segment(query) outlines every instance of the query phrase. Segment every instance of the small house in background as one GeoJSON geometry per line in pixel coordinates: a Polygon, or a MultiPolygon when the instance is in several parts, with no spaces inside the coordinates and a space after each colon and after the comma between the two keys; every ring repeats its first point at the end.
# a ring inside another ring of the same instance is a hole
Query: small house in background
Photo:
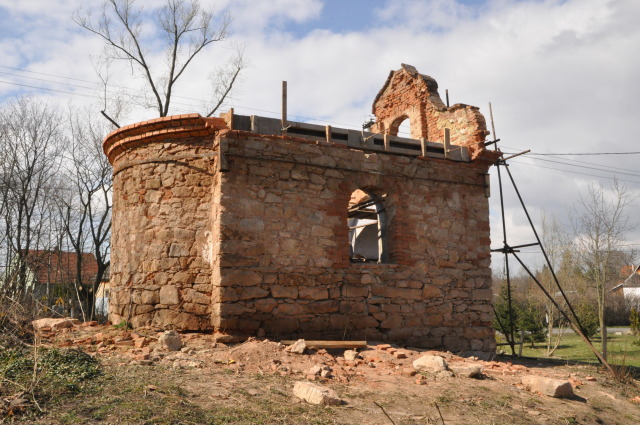
{"type": "Polygon", "coordinates": [[[105,271],[103,275],[100,283],[96,291],[95,300],[95,312],[97,316],[107,317],[108,313],[109,297],[110,287],[109,283],[110,267],[108,266],[105,271]]]}
{"type": "MultiPolygon", "coordinates": [[[[33,290],[35,298],[44,301],[44,304],[65,306],[68,310],[77,306],[78,298],[74,285],[77,280],[78,255],[74,252],[51,250],[28,250],[22,259],[26,263],[28,284],[33,290]]],[[[76,289],[81,292],[90,291],[98,271],[97,261],[93,253],[82,253],[81,268],[81,286],[76,289]]]]}
{"type": "Polygon", "coordinates": [[[621,275],[626,279],[612,288],[610,292],[617,293],[621,293],[624,297],[625,300],[636,300],[640,305],[640,265],[636,266],[624,266],[621,271],[621,275]]]}

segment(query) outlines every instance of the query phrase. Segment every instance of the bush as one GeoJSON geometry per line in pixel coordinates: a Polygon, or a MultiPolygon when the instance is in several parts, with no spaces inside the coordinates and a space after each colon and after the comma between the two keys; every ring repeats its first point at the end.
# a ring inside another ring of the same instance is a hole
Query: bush
{"type": "Polygon", "coordinates": [[[0,351],[3,349],[9,349],[15,347],[24,346],[33,342],[34,337],[34,333],[31,321],[35,318],[32,311],[35,311],[33,300],[29,297],[24,297],[21,299],[14,299],[0,293],[0,351]]]}
{"type": "Polygon", "coordinates": [[[607,326],[630,326],[629,319],[632,307],[635,305],[629,297],[625,297],[623,293],[621,292],[612,293],[607,296],[605,307],[605,317],[607,326]]]}
{"type": "Polygon", "coordinates": [[[633,307],[630,314],[629,319],[631,331],[634,336],[640,336],[640,315],[638,311],[635,307],[633,307]]]}
{"type": "Polygon", "coordinates": [[[575,306],[575,311],[583,327],[583,330],[588,338],[592,337],[596,334],[600,327],[598,315],[597,310],[592,304],[586,301],[583,301],[575,306]]]}
{"type": "MultiPolygon", "coordinates": [[[[513,317],[514,329],[515,334],[525,330],[524,340],[532,345],[536,342],[542,342],[546,338],[544,322],[544,315],[543,310],[534,304],[527,300],[522,300],[512,297],[511,307],[513,313],[509,314],[508,294],[506,284],[501,287],[500,295],[494,304],[496,314],[493,325],[495,329],[504,334],[508,334],[510,329],[511,317],[513,317]]],[[[514,336],[518,341],[518,335],[514,336]]]]}

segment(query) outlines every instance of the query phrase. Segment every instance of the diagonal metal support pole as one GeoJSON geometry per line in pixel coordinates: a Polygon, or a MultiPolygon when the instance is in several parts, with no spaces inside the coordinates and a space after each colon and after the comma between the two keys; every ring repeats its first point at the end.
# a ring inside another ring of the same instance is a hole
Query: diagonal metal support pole
{"type": "Polygon", "coordinates": [[[505,256],[505,265],[507,276],[508,301],[511,325],[510,328],[510,341],[508,341],[512,349],[513,354],[515,355],[513,332],[513,319],[511,303],[511,297],[510,272],[508,259],[509,254],[513,255],[518,262],[547,297],[569,323],[574,331],[579,335],[595,355],[599,362],[605,366],[613,375],[615,372],[611,366],[598,351],[593,345],[587,336],[579,319],[560,284],[539,236],[513,177],[504,159],[495,163],[498,172],[504,243],[504,248],[493,251],[503,252],[505,256]],[[525,213],[531,228],[538,242],[531,244],[520,245],[516,247],[511,247],[507,244],[506,227],[506,221],[504,211],[504,205],[502,181],[500,169],[503,165],[507,172],[521,205],[525,213]],[[539,245],[548,267],[552,274],[554,281],[571,313],[572,317],[569,316],[531,271],[517,254],[517,248],[539,245]]]}
{"type": "Polygon", "coordinates": [[[583,334],[586,334],[585,329],[573,308],[559,282],[548,256],[535,227],[514,179],[508,168],[506,170],[522,207],[539,246],[556,285],[564,300],[569,308],[574,319],[583,334]]]}
{"type": "Polygon", "coordinates": [[[506,167],[506,163],[500,161],[496,163],[498,175],[502,222],[503,234],[503,246],[505,262],[505,268],[507,283],[507,292],[509,316],[509,332],[505,336],[513,354],[511,355],[515,356],[514,318],[513,315],[510,273],[508,252],[506,250],[508,247],[507,241],[506,222],[504,208],[504,203],[503,188],[500,169],[501,164],[506,167]]]}

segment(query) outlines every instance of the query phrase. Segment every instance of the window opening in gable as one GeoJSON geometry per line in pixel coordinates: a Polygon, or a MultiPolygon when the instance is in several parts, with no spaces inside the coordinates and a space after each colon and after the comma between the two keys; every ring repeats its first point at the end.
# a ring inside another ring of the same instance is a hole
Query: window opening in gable
{"type": "Polygon", "coordinates": [[[348,210],[349,241],[350,249],[350,258],[352,262],[370,262],[383,263],[387,261],[386,236],[387,231],[386,227],[386,215],[384,201],[386,195],[378,196],[359,189],[352,194],[348,210]]]}
{"type": "Polygon", "coordinates": [[[398,127],[398,131],[397,135],[400,137],[407,138],[411,138],[411,130],[410,121],[407,117],[407,119],[403,120],[398,127]]]}
{"type": "Polygon", "coordinates": [[[392,122],[389,127],[389,135],[407,138],[411,138],[411,125],[410,120],[407,115],[402,115],[404,116],[399,117],[392,122]]]}

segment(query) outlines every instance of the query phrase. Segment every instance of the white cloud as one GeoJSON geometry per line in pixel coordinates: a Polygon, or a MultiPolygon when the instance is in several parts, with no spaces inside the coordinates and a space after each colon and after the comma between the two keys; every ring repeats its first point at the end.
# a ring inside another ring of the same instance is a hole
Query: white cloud
{"type": "Polygon", "coordinates": [[[232,28],[234,31],[251,34],[259,34],[267,28],[274,28],[281,31],[288,22],[302,23],[313,19],[319,16],[324,3],[320,0],[223,0],[225,1],[206,2],[216,6],[218,10],[225,8],[231,12],[234,20],[232,28]]]}
{"type": "Polygon", "coordinates": [[[457,23],[463,20],[472,18],[474,14],[473,8],[459,3],[454,0],[433,0],[429,1],[411,0],[394,0],[388,2],[382,7],[375,10],[375,16],[387,24],[393,27],[408,27],[420,30],[453,30],[457,23]]]}

